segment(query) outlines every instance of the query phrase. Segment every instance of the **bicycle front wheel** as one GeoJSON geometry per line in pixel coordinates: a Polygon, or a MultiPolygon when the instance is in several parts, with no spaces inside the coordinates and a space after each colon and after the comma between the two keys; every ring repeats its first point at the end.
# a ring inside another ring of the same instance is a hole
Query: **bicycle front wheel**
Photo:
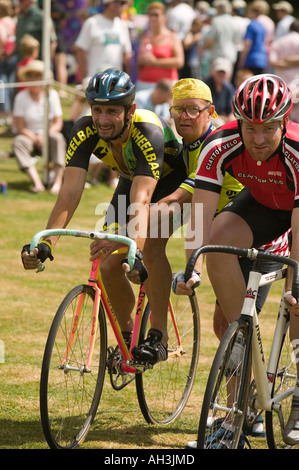
{"type": "Polygon", "coordinates": [[[247,406],[247,401],[250,379],[251,363],[250,342],[249,333],[250,329],[248,323],[235,321],[228,328],[220,343],[213,362],[207,384],[203,402],[199,425],[197,447],[201,449],[234,449],[238,448],[242,427],[246,412],[247,406]]]}
{"type": "Polygon", "coordinates": [[[79,285],[70,291],[61,303],[54,318],[49,334],[45,349],[41,373],[40,394],[40,409],[43,431],[50,448],[57,449],[78,447],[85,438],[95,417],[102,391],[105,372],[107,344],[106,321],[103,306],[101,302],[98,314],[98,323],[92,360],[88,369],[86,367],[90,347],[91,333],[94,328],[93,314],[95,297],[95,291],[91,286],[79,285]]]}
{"type": "MultiPolygon", "coordinates": [[[[280,406],[278,410],[266,411],[266,434],[268,446],[271,449],[279,449],[290,448],[291,446],[286,445],[282,436],[284,426],[287,422],[291,409],[293,393],[293,388],[296,384],[297,376],[296,359],[294,355],[293,348],[289,338],[288,321],[286,323],[286,330],[280,346],[280,356],[277,368],[277,371],[273,380],[272,397],[277,397],[281,394],[284,394],[284,399],[278,402],[280,406]]],[[[294,448],[299,448],[297,444],[294,448]]]]}
{"type": "MultiPolygon", "coordinates": [[[[146,421],[152,424],[167,424],[173,421],[182,413],[191,392],[195,376],[199,353],[200,336],[199,312],[196,297],[174,296],[175,302],[169,304],[168,321],[168,359],[154,365],[153,369],[149,369],[142,373],[136,373],[136,389],[140,408],[146,421]]],[[[148,302],[144,313],[141,326],[139,343],[143,342],[150,327],[150,306],[148,302]]]]}

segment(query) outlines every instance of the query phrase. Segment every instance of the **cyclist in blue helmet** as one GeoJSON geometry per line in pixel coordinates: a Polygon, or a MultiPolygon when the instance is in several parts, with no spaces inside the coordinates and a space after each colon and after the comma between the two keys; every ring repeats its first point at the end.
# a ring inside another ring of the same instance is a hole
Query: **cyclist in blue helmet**
{"type": "MultiPolygon", "coordinates": [[[[136,241],[138,252],[134,269],[128,273],[129,265],[123,259],[124,255],[108,256],[116,248],[114,244],[101,240],[96,240],[91,243],[91,261],[105,252],[101,264],[102,275],[108,295],[118,318],[124,337],[130,339],[133,324],[131,314],[135,300],[134,294],[128,278],[133,282],[145,281],[149,300],[155,295],[155,275],[151,274],[157,266],[159,259],[147,252],[145,244],[149,226],[150,206],[175,191],[187,177],[186,169],[182,154],[182,145],[168,124],[152,112],[144,109],[137,110],[134,102],[135,86],[127,73],[114,68],[110,68],[94,75],[87,86],[86,97],[91,107],[91,115],[82,117],[73,126],[66,155],[66,164],[64,181],[46,228],[65,228],[70,221],[80,201],[84,189],[90,156],[94,155],[119,174],[119,182],[108,208],[104,225],[105,230],[121,232],[127,231],[128,235],[136,241]]],[[[153,363],[167,358],[167,331],[162,331],[160,311],[153,312],[152,330],[148,331],[149,360],[153,363]]],[[[35,269],[40,262],[36,257],[38,251],[42,260],[51,256],[58,237],[49,237],[36,249],[30,254],[26,245],[22,251],[22,259],[25,269],[35,269]]]]}

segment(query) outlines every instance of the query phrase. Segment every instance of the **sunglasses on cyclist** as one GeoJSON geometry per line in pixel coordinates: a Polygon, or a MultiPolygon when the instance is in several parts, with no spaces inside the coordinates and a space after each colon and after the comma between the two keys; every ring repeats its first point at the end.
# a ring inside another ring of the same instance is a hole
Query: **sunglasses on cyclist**
{"type": "Polygon", "coordinates": [[[208,105],[201,109],[195,106],[189,106],[185,107],[177,106],[172,106],[169,111],[172,118],[182,117],[181,116],[184,111],[186,113],[188,117],[193,119],[198,118],[201,113],[210,107],[210,103],[208,105]]]}

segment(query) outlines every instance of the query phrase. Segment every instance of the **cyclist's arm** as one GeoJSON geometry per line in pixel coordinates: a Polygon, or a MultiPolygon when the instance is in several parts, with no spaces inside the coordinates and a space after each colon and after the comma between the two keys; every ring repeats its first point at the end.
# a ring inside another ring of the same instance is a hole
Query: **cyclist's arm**
{"type": "MultiPolygon", "coordinates": [[[[150,204],[154,190],[156,186],[157,182],[154,178],[147,176],[143,176],[139,175],[134,177],[130,193],[130,209],[131,211],[127,228],[128,236],[136,242],[137,247],[142,253],[148,230],[150,208],[150,204]]],[[[139,259],[132,272],[128,263],[124,261],[122,264],[123,269],[129,280],[133,283],[138,284],[147,278],[147,273],[146,269],[139,259]]]]}
{"type": "MultiPolygon", "coordinates": [[[[86,179],[86,170],[75,167],[66,167],[64,175],[64,181],[58,196],[57,200],[50,216],[46,227],[47,229],[58,228],[65,228],[71,219],[79,203],[83,192],[86,179]]],[[[56,243],[59,237],[47,237],[47,240],[51,242],[53,247],[56,243]]]]}
{"type": "MultiPolygon", "coordinates": [[[[211,226],[219,201],[219,194],[215,192],[199,189],[195,189],[192,201],[191,215],[185,239],[186,255],[187,260],[189,259],[193,251],[201,246],[209,243],[209,239],[211,226]]],[[[176,293],[180,295],[192,295],[192,287],[196,281],[195,281],[193,277],[185,283],[182,280],[177,283],[176,293]]],[[[197,261],[194,267],[195,271],[202,273],[203,260],[203,256],[200,256],[197,261]]]]}
{"type": "MultiPolygon", "coordinates": [[[[158,204],[164,203],[168,205],[166,206],[170,206],[173,204],[179,204],[182,209],[184,203],[191,203],[192,199],[192,193],[185,189],[181,187],[179,187],[172,193],[159,201],[158,204]]],[[[171,212],[170,215],[172,215],[171,212]]]]}
{"type": "Polygon", "coordinates": [[[130,208],[132,212],[130,215],[128,227],[128,235],[136,242],[137,248],[143,251],[143,249],[147,234],[149,219],[150,205],[153,193],[157,184],[157,180],[149,176],[138,175],[133,178],[130,194],[130,208]]]}
{"type": "MultiPolygon", "coordinates": [[[[55,205],[50,216],[46,227],[47,229],[60,228],[65,228],[71,219],[80,201],[86,178],[86,170],[74,167],[65,168],[64,181],[60,191],[55,205]]],[[[36,247],[30,254],[24,250],[22,253],[22,258],[25,269],[36,269],[41,262],[36,256],[38,254],[38,250],[36,247]]],[[[54,247],[59,237],[46,237],[46,241],[50,243],[54,247]]]]}

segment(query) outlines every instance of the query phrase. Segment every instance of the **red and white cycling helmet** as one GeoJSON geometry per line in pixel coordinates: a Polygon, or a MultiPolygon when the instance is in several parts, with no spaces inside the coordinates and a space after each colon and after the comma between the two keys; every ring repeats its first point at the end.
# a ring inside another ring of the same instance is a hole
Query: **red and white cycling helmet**
{"type": "Polygon", "coordinates": [[[236,91],[233,98],[232,107],[235,118],[239,120],[244,120],[254,124],[283,120],[290,112],[293,106],[292,93],[283,80],[278,76],[270,74],[263,74],[254,76],[244,81],[236,91]]]}

